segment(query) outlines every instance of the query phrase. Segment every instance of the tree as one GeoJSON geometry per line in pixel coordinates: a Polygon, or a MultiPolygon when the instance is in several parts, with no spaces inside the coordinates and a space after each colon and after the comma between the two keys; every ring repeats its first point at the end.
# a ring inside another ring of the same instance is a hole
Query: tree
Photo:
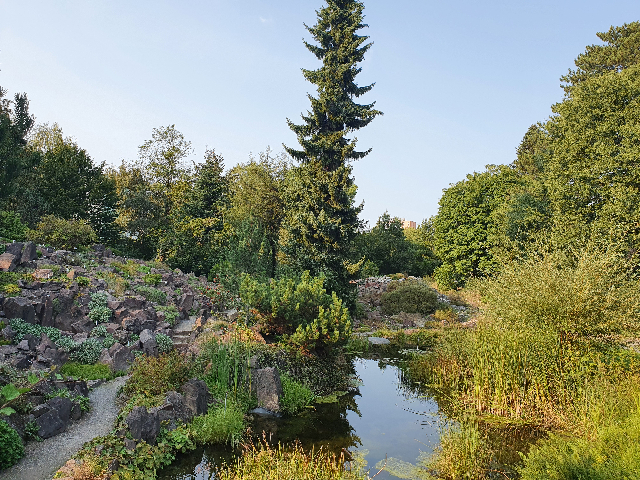
{"type": "Polygon", "coordinates": [[[597,33],[598,38],[603,41],[606,45],[595,45],[587,46],[585,52],[575,59],[576,70],[569,70],[568,74],[560,78],[565,83],[564,88],[566,93],[569,93],[572,87],[578,85],[588,79],[609,72],[619,72],[629,67],[640,63],[640,22],[636,21],[619,27],[611,27],[608,32],[601,32],[597,33]]]}
{"type": "MultiPolygon", "coordinates": [[[[227,221],[233,224],[237,238],[235,244],[238,249],[248,248],[246,257],[252,259],[251,264],[255,266],[264,264],[263,259],[267,258],[266,267],[260,273],[272,278],[275,276],[280,231],[285,213],[283,199],[283,189],[285,176],[290,168],[290,161],[285,153],[274,156],[268,147],[265,152],[261,152],[257,159],[251,158],[248,163],[237,165],[227,175],[230,192],[230,207],[227,213],[227,221]],[[266,242],[266,249],[262,242],[266,242]]],[[[236,262],[244,256],[240,250],[232,252],[236,262]]],[[[241,270],[253,274],[259,272],[251,270],[251,265],[247,265],[250,270],[241,270]]]]}
{"type": "Polygon", "coordinates": [[[463,285],[470,277],[482,277],[490,275],[498,270],[499,262],[494,253],[497,223],[494,214],[508,199],[511,192],[521,184],[521,178],[515,170],[508,166],[489,165],[485,172],[468,175],[466,179],[453,185],[445,191],[439,202],[439,210],[433,224],[434,231],[433,236],[434,253],[442,260],[442,265],[435,270],[436,280],[445,287],[454,287],[463,285]]]}
{"type": "Polygon", "coordinates": [[[293,268],[327,275],[327,287],[347,297],[350,290],[347,266],[350,247],[360,225],[358,215],[362,207],[353,204],[356,189],[348,162],[365,157],[371,150],[355,151],[357,139],[346,137],[368,124],[381,112],[374,109],[374,104],[358,104],[353,100],[370,91],[374,85],[358,86],[354,78],[362,71],[358,65],[372,44],[366,42],[368,37],[356,33],[367,25],[363,24],[363,3],[353,0],[327,0],[327,5],[317,12],[317,24],[312,27],[305,26],[318,45],[305,42],[305,46],[323,63],[318,70],[303,70],[304,77],[317,87],[317,97],[309,96],[312,110],[301,116],[305,123],[298,125],[287,119],[288,125],[297,135],[301,150],[285,147],[286,151],[302,165],[290,171],[286,181],[285,198],[287,213],[282,240],[282,251],[293,268]]]}

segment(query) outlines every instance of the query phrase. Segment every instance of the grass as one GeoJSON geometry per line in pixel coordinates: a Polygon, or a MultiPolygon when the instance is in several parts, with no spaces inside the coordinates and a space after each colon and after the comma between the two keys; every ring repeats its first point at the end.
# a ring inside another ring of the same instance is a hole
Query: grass
{"type": "Polygon", "coordinates": [[[216,477],[222,480],[253,480],[257,479],[266,480],[368,480],[369,476],[357,470],[352,471],[345,469],[343,456],[337,457],[322,450],[305,452],[299,445],[288,451],[281,446],[273,448],[268,445],[260,445],[259,447],[251,446],[244,452],[235,465],[223,467],[216,477]]]}
{"type": "Polygon", "coordinates": [[[244,416],[241,408],[230,401],[227,406],[214,409],[212,407],[207,414],[196,417],[192,422],[190,427],[197,442],[203,444],[228,444],[232,446],[238,445],[242,438],[244,427],[244,416]]]}
{"type": "Polygon", "coordinates": [[[88,365],[75,362],[66,362],[60,369],[60,374],[85,380],[97,380],[101,379],[110,380],[114,377],[109,366],[101,364],[88,365]]]}
{"type": "Polygon", "coordinates": [[[294,415],[306,409],[305,408],[313,403],[315,396],[307,386],[297,381],[285,374],[286,375],[281,375],[281,379],[283,394],[280,403],[281,412],[287,415],[294,415]]]}

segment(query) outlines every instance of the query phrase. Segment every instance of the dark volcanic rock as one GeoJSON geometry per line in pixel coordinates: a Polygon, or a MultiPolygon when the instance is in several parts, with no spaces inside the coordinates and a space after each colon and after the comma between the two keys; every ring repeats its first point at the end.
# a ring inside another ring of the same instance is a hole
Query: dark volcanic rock
{"type": "Polygon", "coordinates": [[[252,371],[252,387],[255,389],[258,401],[258,406],[277,413],[280,409],[279,401],[282,396],[282,387],[279,374],[277,368],[270,367],[252,371]]]}
{"type": "Polygon", "coordinates": [[[156,438],[160,431],[160,421],[158,413],[151,413],[147,411],[146,407],[142,406],[140,407],[135,407],[129,414],[126,419],[129,430],[133,439],[140,441],[143,440],[150,444],[155,444],[156,438]]]}
{"type": "Polygon", "coordinates": [[[207,413],[210,394],[205,382],[197,379],[192,379],[183,385],[182,390],[185,400],[186,407],[191,411],[193,415],[199,415],[207,413]]]}
{"type": "Polygon", "coordinates": [[[30,300],[24,297],[14,297],[6,299],[3,308],[6,316],[11,319],[16,318],[20,318],[29,323],[35,323],[36,316],[35,315],[35,310],[30,300]]]}

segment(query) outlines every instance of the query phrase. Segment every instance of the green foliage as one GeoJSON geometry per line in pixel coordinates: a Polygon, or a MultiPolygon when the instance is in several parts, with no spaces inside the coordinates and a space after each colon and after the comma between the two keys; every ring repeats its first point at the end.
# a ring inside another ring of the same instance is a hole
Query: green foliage
{"type": "Polygon", "coordinates": [[[299,445],[292,448],[284,448],[281,444],[275,450],[266,443],[257,448],[254,446],[239,457],[236,464],[232,466],[224,466],[216,476],[221,480],[251,480],[259,478],[263,480],[367,480],[370,478],[358,468],[346,469],[344,456],[337,457],[322,450],[307,452],[299,445]]]}
{"type": "Polygon", "coordinates": [[[470,277],[482,277],[494,274],[499,270],[500,264],[493,251],[493,238],[498,228],[494,212],[506,201],[511,190],[522,183],[521,177],[510,167],[489,165],[486,172],[467,175],[466,179],[446,189],[439,202],[439,211],[433,222],[433,240],[434,252],[442,261],[442,265],[435,270],[434,278],[442,288],[451,288],[463,285],[470,277]]]}
{"type": "Polygon", "coordinates": [[[609,480],[628,478],[635,478],[640,470],[640,417],[637,413],[622,423],[599,428],[593,438],[567,438],[566,436],[554,435],[534,446],[524,458],[524,465],[520,470],[521,480],[570,480],[574,479],[609,480]]]}
{"type": "Polygon", "coordinates": [[[90,286],[91,283],[89,278],[82,276],[80,276],[75,279],[79,287],[86,287],[90,286]]]}
{"type": "Polygon", "coordinates": [[[167,306],[159,305],[155,307],[156,311],[160,311],[164,312],[165,316],[165,320],[172,326],[176,325],[176,321],[179,317],[179,312],[176,306],[172,305],[167,306]]]}
{"type": "Polygon", "coordinates": [[[104,348],[108,349],[116,343],[116,340],[114,336],[110,334],[107,334],[104,338],[102,343],[104,348]]]}
{"type": "Polygon", "coordinates": [[[107,308],[108,296],[106,292],[96,292],[91,295],[91,300],[89,304],[89,312],[88,317],[92,320],[97,323],[107,323],[111,319],[112,313],[111,309],[107,308]]]}
{"type": "Polygon", "coordinates": [[[143,296],[148,300],[155,303],[161,304],[165,304],[167,300],[167,294],[164,292],[155,288],[143,285],[138,286],[134,287],[137,293],[141,294],[143,296]]]}
{"type": "Polygon", "coordinates": [[[437,292],[421,281],[410,281],[406,280],[398,283],[395,288],[390,287],[381,297],[382,312],[387,315],[394,315],[401,312],[408,313],[419,313],[423,315],[427,315],[433,313],[439,305],[438,300],[437,292]]]}
{"type": "Polygon", "coordinates": [[[95,338],[89,338],[75,347],[70,355],[70,359],[71,359],[83,364],[92,364],[97,363],[104,345],[95,338]]]}
{"type": "Polygon", "coordinates": [[[101,364],[83,364],[76,362],[66,362],[60,369],[60,373],[67,376],[87,380],[109,379],[113,378],[111,371],[109,366],[101,364]]]}
{"type": "Polygon", "coordinates": [[[287,415],[294,415],[300,412],[313,403],[315,396],[307,386],[284,374],[281,378],[283,393],[280,403],[281,412],[287,415]]]}
{"type": "Polygon", "coordinates": [[[191,425],[194,438],[198,443],[209,444],[228,444],[232,446],[238,445],[241,440],[244,429],[244,416],[242,410],[233,404],[230,404],[225,407],[221,407],[214,409],[210,409],[208,413],[194,418],[191,425]]]}
{"type": "Polygon", "coordinates": [[[28,226],[22,223],[19,215],[15,212],[0,210],[0,238],[4,238],[10,240],[20,241],[25,239],[28,231],[28,226]]]}
{"type": "Polygon", "coordinates": [[[227,343],[223,343],[216,340],[212,340],[202,345],[201,352],[197,359],[198,369],[198,376],[205,381],[210,391],[219,398],[226,397],[229,392],[237,403],[245,402],[250,400],[241,398],[245,390],[249,390],[250,378],[248,369],[249,359],[249,351],[243,343],[235,341],[227,343]]]}
{"type": "Polygon", "coordinates": [[[90,335],[92,337],[105,337],[107,334],[106,326],[102,325],[100,325],[95,327],[91,330],[90,335]]]}
{"type": "Polygon", "coordinates": [[[156,286],[160,283],[162,279],[162,275],[160,274],[148,274],[143,277],[143,280],[146,285],[156,286]]]}
{"type": "Polygon", "coordinates": [[[97,241],[97,237],[95,232],[89,223],[85,220],[67,220],[56,217],[52,215],[46,215],[40,220],[35,231],[29,233],[29,239],[41,244],[50,245],[56,248],[69,250],[73,250],[85,246],[89,246],[97,241]]]}
{"type": "Polygon", "coordinates": [[[264,330],[268,333],[293,333],[292,340],[309,347],[329,346],[343,343],[350,335],[351,324],[348,312],[334,293],[329,296],[323,286],[325,277],[311,277],[309,272],[304,272],[299,280],[285,277],[267,282],[261,282],[244,275],[240,291],[241,299],[251,308],[256,309],[261,315],[264,330]]]}
{"type": "Polygon", "coordinates": [[[6,295],[6,296],[10,297],[19,295],[21,292],[21,288],[16,284],[8,284],[3,286],[3,291],[6,295]]]}
{"type": "Polygon", "coordinates": [[[142,394],[147,396],[160,395],[172,390],[179,391],[180,388],[190,377],[192,365],[188,359],[175,350],[157,357],[141,356],[136,359],[131,369],[130,377],[124,388],[124,392],[129,395],[142,394]]]}
{"type": "Polygon", "coordinates": [[[157,344],[159,353],[167,353],[173,349],[173,343],[172,339],[168,336],[162,333],[158,333],[155,337],[157,344]]]}
{"type": "Polygon", "coordinates": [[[8,468],[18,462],[24,455],[24,447],[18,433],[6,422],[0,419],[0,470],[8,468]]]}

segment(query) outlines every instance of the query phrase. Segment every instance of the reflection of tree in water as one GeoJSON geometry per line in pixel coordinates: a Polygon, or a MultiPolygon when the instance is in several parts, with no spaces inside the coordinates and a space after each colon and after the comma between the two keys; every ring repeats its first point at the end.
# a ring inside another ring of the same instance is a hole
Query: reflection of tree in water
{"type": "Polygon", "coordinates": [[[297,440],[304,448],[323,446],[330,451],[338,454],[342,451],[359,447],[362,443],[347,419],[347,411],[352,411],[360,416],[354,392],[339,398],[338,402],[316,405],[314,410],[309,410],[301,415],[289,418],[256,417],[252,423],[252,430],[255,437],[261,439],[264,431],[268,441],[273,444],[281,443],[289,444],[297,440]]]}

